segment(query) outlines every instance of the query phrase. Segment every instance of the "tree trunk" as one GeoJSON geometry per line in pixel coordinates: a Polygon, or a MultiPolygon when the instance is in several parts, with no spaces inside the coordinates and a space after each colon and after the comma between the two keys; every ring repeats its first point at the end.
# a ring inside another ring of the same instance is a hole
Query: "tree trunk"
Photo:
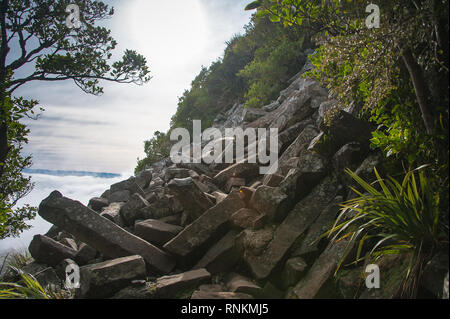
{"type": "Polygon", "coordinates": [[[433,113],[430,106],[428,92],[424,77],[423,72],[420,66],[418,65],[413,56],[411,50],[408,49],[403,51],[402,58],[407,68],[414,86],[415,92],[419,105],[426,130],[428,134],[432,134],[434,131],[434,120],[433,113]]]}
{"type": "Polygon", "coordinates": [[[4,170],[4,164],[7,158],[10,149],[8,141],[8,130],[7,113],[5,104],[6,96],[6,80],[7,76],[6,63],[6,57],[9,50],[7,41],[6,24],[6,13],[8,5],[9,0],[3,0],[0,4],[0,19],[1,35],[0,58],[0,178],[3,174],[4,170]]]}

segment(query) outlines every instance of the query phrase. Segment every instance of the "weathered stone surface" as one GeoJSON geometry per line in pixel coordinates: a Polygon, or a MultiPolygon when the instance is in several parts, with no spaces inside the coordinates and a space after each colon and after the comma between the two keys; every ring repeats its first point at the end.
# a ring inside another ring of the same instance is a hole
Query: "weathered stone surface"
{"type": "Polygon", "coordinates": [[[298,136],[295,140],[284,152],[280,157],[279,162],[279,168],[285,166],[290,159],[295,157],[299,157],[301,151],[308,148],[311,142],[319,133],[316,127],[312,125],[308,125],[298,136]]]}
{"type": "Polygon", "coordinates": [[[192,178],[194,182],[197,186],[202,192],[206,193],[210,194],[209,193],[211,190],[207,185],[201,182],[197,179],[194,179],[191,175],[191,179],[192,178]]]}
{"type": "Polygon", "coordinates": [[[61,231],[57,226],[53,225],[51,227],[45,235],[46,236],[52,239],[56,240],[57,237],[60,231],[61,231]]]}
{"type": "Polygon", "coordinates": [[[166,276],[158,278],[156,282],[156,296],[160,298],[174,298],[178,295],[182,294],[184,291],[192,289],[210,281],[212,275],[205,269],[198,269],[179,274],[170,276],[166,276]]]}
{"type": "Polygon", "coordinates": [[[200,291],[196,291],[192,294],[191,299],[254,299],[253,297],[247,294],[242,293],[226,292],[216,292],[200,291]]]}
{"type": "Polygon", "coordinates": [[[363,152],[361,145],[356,142],[352,142],[354,143],[349,143],[345,145],[337,151],[334,155],[332,159],[332,165],[335,172],[339,174],[344,174],[344,171],[347,167],[353,171],[359,167],[365,156],[367,152],[363,152]]]}
{"type": "Polygon", "coordinates": [[[199,292],[200,291],[207,292],[222,292],[225,290],[226,290],[224,286],[220,284],[205,284],[198,287],[199,292]]]}
{"type": "Polygon", "coordinates": [[[110,189],[108,189],[104,191],[100,197],[104,198],[109,200],[110,198],[110,189]]]}
{"type": "Polygon", "coordinates": [[[323,210],[320,215],[314,223],[307,232],[305,237],[302,241],[300,246],[290,255],[295,256],[301,256],[310,253],[318,251],[319,238],[328,230],[330,229],[337,216],[339,212],[340,207],[339,205],[343,200],[342,196],[337,196],[330,205],[323,210]]]}
{"type": "Polygon", "coordinates": [[[439,253],[434,256],[426,265],[423,271],[422,286],[432,293],[438,298],[442,298],[442,289],[444,282],[445,276],[447,275],[449,267],[449,257],[448,253],[439,253]]]}
{"type": "Polygon", "coordinates": [[[100,212],[102,208],[103,208],[109,205],[109,200],[101,197],[95,197],[89,200],[88,206],[92,208],[94,210],[98,212],[100,212]]]}
{"type": "Polygon", "coordinates": [[[159,198],[156,192],[152,191],[152,192],[147,193],[145,197],[144,197],[147,202],[152,203],[156,202],[159,198]]]}
{"type": "Polygon", "coordinates": [[[165,185],[165,183],[163,179],[159,177],[154,177],[152,181],[150,182],[148,187],[148,191],[152,191],[156,189],[165,185]]]}
{"type": "Polygon", "coordinates": [[[135,177],[135,181],[138,186],[142,188],[140,189],[146,189],[149,185],[152,180],[153,170],[154,169],[147,169],[142,171],[135,177]]]}
{"type": "MultiPolygon", "coordinates": [[[[142,196],[145,196],[145,194],[141,187],[136,183],[136,179],[134,177],[130,177],[129,179],[119,182],[115,184],[111,185],[110,190],[111,194],[114,194],[115,192],[122,191],[126,190],[130,192],[130,194],[138,193],[142,196]]],[[[114,201],[110,199],[110,202],[114,202],[114,201]]]]}
{"type": "Polygon", "coordinates": [[[216,191],[211,194],[215,197],[216,201],[216,205],[217,204],[224,200],[227,196],[228,195],[220,191],[216,191]]]}
{"type": "Polygon", "coordinates": [[[251,199],[249,204],[251,208],[257,210],[260,214],[265,215],[268,221],[279,221],[283,219],[288,213],[291,206],[291,202],[286,194],[282,192],[279,187],[259,186],[256,190],[251,199]]]}
{"type": "MultiPolygon", "coordinates": [[[[242,199],[246,204],[248,207],[250,202],[250,201],[256,190],[256,188],[248,187],[241,187],[239,190],[240,195],[242,199]]],[[[260,184],[258,187],[261,186],[260,184]]]]}
{"type": "MultiPolygon", "coordinates": [[[[29,252],[36,262],[44,264],[51,266],[55,266],[63,260],[67,258],[74,258],[76,254],[76,250],[68,247],[52,239],[42,235],[35,235],[28,248],[29,252]]],[[[96,214],[95,212],[92,213],[96,214]]]]}
{"type": "Polygon", "coordinates": [[[179,226],[172,225],[156,220],[150,219],[137,223],[135,226],[135,235],[155,245],[162,246],[178,234],[183,228],[179,226]]]}
{"type": "Polygon", "coordinates": [[[283,164],[279,169],[279,170],[283,176],[287,176],[292,169],[297,169],[298,166],[300,162],[300,158],[298,157],[292,157],[283,164]]]}
{"type": "Polygon", "coordinates": [[[224,186],[228,180],[232,177],[237,177],[244,178],[246,181],[258,176],[259,174],[259,165],[256,163],[239,162],[230,166],[224,170],[220,172],[214,177],[214,181],[215,181],[217,185],[224,186]]]}
{"type": "Polygon", "coordinates": [[[80,287],[77,292],[77,295],[81,298],[106,298],[111,296],[122,289],[131,284],[132,280],[145,279],[146,275],[146,270],[145,263],[142,257],[135,255],[111,260],[96,264],[80,267],[80,287]]]}
{"type": "Polygon", "coordinates": [[[314,263],[313,265],[306,275],[295,287],[292,292],[294,297],[300,299],[311,299],[315,297],[324,283],[325,283],[335,270],[339,261],[343,255],[349,241],[345,239],[335,243],[331,243],[314,263]]]}
{"type": "Polygon", "coordinates": [[[267,114],[267,112],[261,109],[260,109],[248,107],[244,109],[243,114],[243,122],[252,122],[263,116],[267,114]]]}
{"type": "Polygon", "coordinates": [[[300,202],[299,202],[277,229],[274,234],[273,239],[269,244],[261,256],[249,256],[246,260],[251,270],[257,279],[264,279],[268,277],[274,269],[285,256],[297,238],[305,232],[309,227],[318,217],[320,213],[336,195],[339,189],[339,185],[329,177],[319,185],[306,197],[300,202]]]}
{"type": "Polygon", "coordinates": [[[210,200],[213,204],[214,206],[216,203],[216,197],[213,195],[208,193],[204,193],[210,200]]]}
{"type": "Polygon", "coordinates": [[[210,200],[201,190],[193,180],[193,179],[189,177],[184,179],[174,179],[167,185],[170,191],[177,199],[183,208],[184,212],[186,212],[190,216],[193,221],[198,218],[207,210],[214,205],[210,200]]]}
{"type": "Polygon", "coordinates": [[[119,213],[121,209],[125,204],[124,202],[115,202],[117,203],[112,203],[101,212],[100,215],[101,216],[113,222],[122,227],[123,227],[125,223],[124,222],[121,217],[119,213]]]}
{"type": "Polygon", "coordinates": [[[223,236],[230,227],[229,219],[233,213],[246,206],[240,197],[238,191],[230,193],[228,197],[221,202],[207,210],[204,214],[187,227],[174,238],[163,246],[164,248],[178,258],[180,264],[185,266],[192,265],[197,261],[197,259],[204,255],[206,251],[215,241],[223,236]]]}
{"type": "Polygon", "coordinates": [[[62,282],[53,268],[49,267],[35,274],[34,275],[35,278],[44,289],[49,289],[54,291],[62,286],[62,282]]]}
{"type": "Polygon", "coordinates": [[[238,261],[240,257],[240,253],[236,245],[236,236],[239,234],[235,231],[230,231],[221,239],[217,243],[213,245],[203,257],[192,269],[198,269],[205,268],[212,274],[224,273],[232,269],[238,261]]]}
{"type": "Polygon", "coordinates": [[[82,266],[87,264],[95,259],[98,253],[97,250],[88,245],[84,243],[82,243],[79,248],[75,257],[75,261],[80,265],[82,266]]]}
{"type": "Polygon", "coordinates": [[[252,184],[251,184],[249,188],[256,190],[258,187],[262,185],[262,182],[260,181],[256,181],[252,184]]]}
{"type": "Polygon", "coordinates": [[[305,196],[320,182],[327,172],[327,161],[321,156],[310,151],[304,150],[301,155],[301,157],[297,167],[289,172],[285,179],[281,182],[280,187],[281,191],[288,195],[293,200],[296,202],[305,196]]]}
{"type": "Polygon", "coordinates": [[[154,202],[145,207],[140,210],[140,215],[141,219],[157,219],[165,217],[170,216],[177,213],[172,210],[173,204],[172,206],[171,200],[168,196],[164,195],[163,196],[154,202]]]}
{"type": "Polygon", "coordinates": [[[167,169],[164,176],[164,181],[165,179],[166,183],[173,179],[182,179],[190,177],[190,170],[185,168],[182,168],[172,167],[167,169]]]}
{"type": "Polygon", "coordinates": [[[140,194],[136,193],[131,196],[129,201],[124,205],[120,209],[119,213],[126,226],[130,226],[134,224],[135,220],[142,218],[141,210],[146,207],[150,205],[140,194]]]}
{"type": "Polygon", "coordinates": [[[244,260],[250,256],[257,256],[261,254],[273,238],[274,231],[274,227],[270,225],[258,230],[246,229],[240,234],[238,239],[244,250],[244,260]]]}
{"type": "Polygon", "coordinates": [[[121,190],[110,194],[110,202],[126,202],[130,200],[131,195],[130,191],[126,190],[121,190]]]}
{"type": "Polygon", "coordinates": [[[260,286],[259,286],[253,282],[248,278],[238,274],[234,273],[231,273],[227,276],[226,281],[226,285],[229,291],[239,293],[243,293],[248,294],[253,296],[258,295],[261,291],[262,290],[260,286]]]}
{"type": "Polygon", "coordinates": [[[283,154],[288,147],[292,144],[305,129],[307,127],[311,125],[313,125],[313,121],[311,119],[307,119],[307,120],[297,123],[296,123],[285,130],[279,134],[278,138],[279,142],[279,146],[280,154],[283,154]]]}
{"type": "Polygon", "coordinates": [[[233,214],[230,219],[231,222],[234,226],[245,229],[248,228],[258,229],[262,227],[265,221],[265,215],[260,214],[259,212],[253,209],[243,208],[233,214]]]}
{"type": "Polygon", "coordinates": [[[318,92],[313,88],[319,84],[311,79],[302,79],[304,82],[299,84],[300,89],[293,94],[285,100],[281,106],[277,109],[278,113],[274,120],[270,123],[271,127],[277,127],[281,131],[282,131],[291,124],[299,122],[303,120],[312,115],[315,111],[315,109],[311,107],[311,102],[312,98],[318,92]]]}
{"type": "Polygon", "coordinates": [[[245,179],[237,177],[232,177],[230,178],[229,178],[225,186],[225,190],[227,193],[231,191],[233,187],[238,187],[245,186],[245,179]]]}
{"type": "Polygon", "coordinates": [[[157,219],[161,222],[173,225],[180,226],[181,224],[181,218],[182,214],[180,213],[173,215],[164,217],[159,219],[157,219]]]}
{"type": "Polygon", "coordinates": [[[278,187],[284,178],[284,176],[277,174],[269,174],[265,176],[262,183],[263,183],[263,185],[271,187],[278,187]]]}
{"type": "Polygon", "coordinates": [[[64,238],[59,242],[62,244],[77,251],[78,250],[78,246],[74,239],[70,238],[64,238]]]}
{"type": "Polygon", "coordinates": [[[267,112],[271,112],[278,108],[280,105],[281,104],[277,101],[275,101],[270,104],[263,107],[262,108],[263,110],[267,112]]]}
{"type": "Polygon", "coordinates": [[[128,299],[126,300],[133,299],[137,300],[148,299],[154,299],[156,291],[155,290],[155,284],[150,282],[143,282],[138,280],[131,283],[131,284],[113,295],[110,299],[128,299]]]}
{"type": "Polygon", "coordinates": [[[199,181],[205,185],[209,188],[209,192],[212,193],[219,190],[219,188],[214,184],[214,180],[210,177],[206,175],[202,174],[199,179],[199,181]]]}
{"type": "MultiPolygon", "coordinates": [[[[174,268],[175,263],[167,254],[138,237],[131,234],[110,221],[84,206],[79,202],[64,197],[58,192],[53,192],[50,196],[41,203],[39,207],[39,215],[48,221],[56,225],[62,229],[67,229],[80,240],[88,244],[108,257],[115,258],[138,254],[142,256],[146,262],[149,270],[164,273],[170,272],[174,268]]],[[[70,258],[74,256],[68,256],[61,259],[70,258]]]]}
{"type": "Polygon", "coordinates": [[[284,289],[285,288],[295,285],[301,278],[305,271],[308,265],[301,257],[294,257],[287,260],[282,272],[281,278],[284,289]]]}

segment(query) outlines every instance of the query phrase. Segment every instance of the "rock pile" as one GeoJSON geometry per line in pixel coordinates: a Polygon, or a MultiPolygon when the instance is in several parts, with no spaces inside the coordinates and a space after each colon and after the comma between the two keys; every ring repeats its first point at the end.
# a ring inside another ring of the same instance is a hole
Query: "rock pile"
{"type": "Polygon", "coordinates": [[[338,204],[349,197],[348,180],[343,172],[346,166],[366,175],[379,160],[379,155],[369,153],[370,126],[353,116],[350,112],[342,111],[328,127],[323,124],[328,111],[333,109],[335,102],[315,80],[297,77],[275,102],[261,109],[243,109],[241,105],[236,105],[216,119],[215,126],[221,129],[225,127],[279,128],[279,170],[273,175],[258,175],[258,165],[244,162],[226,165],[184,164],[174,165],[168,159],[154,164],[138,175],[113,185],[98,198],[92,198],[87,207],[55,191],[40,204],[39,215],[55,225],[47,234],[36,236],[29,249],[35,261],[26,267],[46,284],[61,285],[65,278],[65,267],[71,263],[81,266],[81,284],[76,296],[81,298],[306,298],[344,296],[361,282],[360,276],[344,277],[337,287],[332,274],[347,242],[331,243],[321,237],[334,221],[338,213],[338,204]]]}

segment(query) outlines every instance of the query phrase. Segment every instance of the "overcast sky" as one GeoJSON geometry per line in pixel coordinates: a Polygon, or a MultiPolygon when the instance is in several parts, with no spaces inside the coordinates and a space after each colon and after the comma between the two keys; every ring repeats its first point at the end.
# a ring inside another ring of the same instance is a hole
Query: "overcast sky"
{"type": "Polygon", "coordinates": [[[16,91],[16,95],[37,99],[45,110],[40,120],[28,122],[31,129],[30,141],[25,151],[33,154],[33,168],[48,169],[93,171],[131,174],[135,167],[137,157],[143,158],[143,141],[150,138],[155,130],[168,131],[171,116],[176,112],[178,99],[183,93],[200,70],[202,65],[207,66],[223,54],[225,44],[234,34],[243,32],[243,27],[250,21],[250,13],[243,10],[248,0],[116,0],[107,2],[115,7],[115,15],[107,23],[119,45],[116,52],[120,54],[127,48],[136,50],[147,58],[153,79],[143,87],[130,84],[104,83],[105,93],[99,97],[86,95],[72,82],[35,83],[27,85],[16,91]]]}

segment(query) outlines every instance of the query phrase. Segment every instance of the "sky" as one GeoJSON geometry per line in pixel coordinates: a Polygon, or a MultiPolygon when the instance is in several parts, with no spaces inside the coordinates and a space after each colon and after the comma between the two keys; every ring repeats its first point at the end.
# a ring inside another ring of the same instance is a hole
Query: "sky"
{"type": "Polygon", "coordinates": [[[45,110],[38,121],[27,121],[31,131],[29,144],[24,151],[33,155],[34,168],[43,169],[76,170],[118,173],[133,173],[138,158],[144,157],[143,142],[152,137],[154,131],[168,131],[171,116],[176,112],[178,99],[190,86],[191,82],[200,71],[202,66],[208,66],[224,54],[225,42],[237,33],[243,33],[243,27],[250,21],[250,12],[243,10],[249,0],[174,0],[170,1],[150,0],[117,0],[104,2],[115,6],[115,15],[105,23],[119,44],[115,52],[116,59],[120,57],[125,49],[133,49],[146,57],[153,77],[149,83],[142,86],[104,82],[104,94],[99,97],[84,94],[73,82],[31,83],[16,91],[16,95],[36,99],[45,110]]]}
{"type": "MultiPolygon", "coordinates": [[[[101,195],[111,185],[132,175],[138,158],[144,157],[143,142],[151,137],[155,131],[168,131],[171,116],[176,112],[178,99],[189,86],[203,66],[208,66],[223,55],[226,43],[233,35],[244,32],[244,26],[249,23],[251,13],[243,10],[249,0],[116,0],[103,2],[115,6],[115,15],[105,23],[119,44],[115,56],[118,60],[125,49],[132,49],[145,56],[153,77],[149,83],[143,86],[104,82],[104,94],[99,97],[84,94],[73,82],[31,83],[16,91],[16,95],[37,100],[45,110],[38,120],[25,122],[30,127],[29,143],[23,151],[33,156],[33,169],[39,169],[121,173],[121,178],[105,179],[91,177],[55,176],[31,174],[35,187],[31,194],[20,201],[19,205],[27,203],[36,206],[54,190],[59,190],[63,195],[86,204],[90,198],[101,195]]],[[[0,255],[9,249],[24,250],[35,234],[43,234],[52,226],[38,216],[32,223],[32,229],[23,233],[19,238],[0,240],[0,255]]]]}

